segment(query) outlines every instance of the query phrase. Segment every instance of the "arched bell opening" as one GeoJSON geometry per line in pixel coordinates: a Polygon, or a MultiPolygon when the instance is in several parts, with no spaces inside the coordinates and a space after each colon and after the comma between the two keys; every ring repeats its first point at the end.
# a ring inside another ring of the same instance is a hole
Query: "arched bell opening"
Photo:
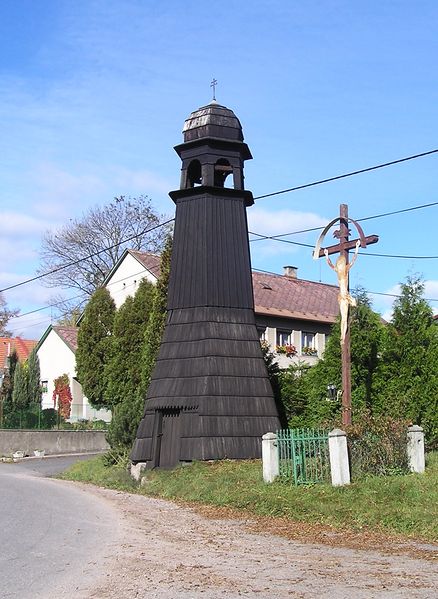
{"type": "Polygon", "coordinates": [[[192,160],[189,165],[187,171],[187,187],[193,187],[197,186],[202,185],[202,173],[201,164],[199,160],[192,160]]]}
{"type": "Polygon", "coordinates": [[[228,160],[221,158],[215,163],[214,168],[214,187],[225,187],[225,183],[227,176],[233,172],[233,168],[230,164],[228,160]]]}

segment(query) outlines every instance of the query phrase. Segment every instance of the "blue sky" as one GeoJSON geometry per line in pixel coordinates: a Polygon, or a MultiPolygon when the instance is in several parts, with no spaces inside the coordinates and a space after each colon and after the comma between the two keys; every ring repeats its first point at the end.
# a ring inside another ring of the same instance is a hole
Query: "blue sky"
{"type": "MultiPolygon", "coordinates": [[[[437,108],[438,4],[434,1],[287,1],[229,0],[224,4],[203,1],[95,0],[17,0],[0,4],[0,174],[1,180],[0,289],[36,274],[41,234],[116,196],[147,194],[160,212],[171,215],[174,207],[166,193],[179,187],[180,161],[172,147],[182,141],[181,130],[188,113],[211,100],[210,80],[218,79],[217,101],[233,109],[240,119],[254,159],[245,165],[246,185],[256,196],[437,148],[437,108]]],[[[351,217],[356,219],[437,201],[437,154],[370,173],[259,201],[248,211],[250,231],[271,236],[325,224],[338,214],[340,203],[348,203],[351,217]]],[[[408,255],[438,255],[435,241],[438,206],[363,223],[366,234],[378,234],[381,242],[369,248],[369,252],[408,255]]],[[[408,274],[421,273],[426,281],[426,296],[438,300],[437,260],[400,259],[360,256],[351,272],[351,286],[361,285],[371,292],[394,292],[408,274]]],[[[310,249],[271,241],[252,242],[252,267],[281,273],[284,264],[298,266],[298,277],[335,283],[334,274],[323,261],[313,262],[310,249]]],[[[10,307],[26,312],[44,305],[55,292],[36,283],[3,293],[10,307]]],[[[11,321],[15,334],[36,339],[50,322],[50,310],[11,321]]],[[[375,309],[386,315],[391,307],[390,297],[372,296],[375,309]]],[[[317,232],[288,237],[297,242],[315,244],[317,232]]]]}

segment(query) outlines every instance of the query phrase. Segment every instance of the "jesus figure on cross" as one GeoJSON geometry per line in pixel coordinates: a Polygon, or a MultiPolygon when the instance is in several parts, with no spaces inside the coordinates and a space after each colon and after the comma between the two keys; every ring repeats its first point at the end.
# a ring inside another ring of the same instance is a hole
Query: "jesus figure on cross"
{"type": "Polygon", "coordinates": [[[356,306],[356,301],[349,292],[349,272],[356,260],[361,241],[357,239],[355,247],[355,251],[353,256],[351,262],[347,263],[345,255],[340,254],[338,257],[335,264],[333,264],[329,257],[329,253],[327,249],[324,249],[324,254],[330,268],[336,272],[338,277],[339,291],[338,299],[340,308],[341,322],[341,344],[344,344],[346,334],[348,325],[348,318],[349,306],[356,306]]]}

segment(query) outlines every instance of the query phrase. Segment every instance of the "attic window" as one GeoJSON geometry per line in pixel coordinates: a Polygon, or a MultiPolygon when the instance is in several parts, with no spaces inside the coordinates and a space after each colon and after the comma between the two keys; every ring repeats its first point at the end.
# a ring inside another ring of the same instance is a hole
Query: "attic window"
{"type": "Polygon", "coordinates": [[[260,286],[264,289],[272,290],[272,288],[268,283],[264,282],[259,282],[260,286]]]}

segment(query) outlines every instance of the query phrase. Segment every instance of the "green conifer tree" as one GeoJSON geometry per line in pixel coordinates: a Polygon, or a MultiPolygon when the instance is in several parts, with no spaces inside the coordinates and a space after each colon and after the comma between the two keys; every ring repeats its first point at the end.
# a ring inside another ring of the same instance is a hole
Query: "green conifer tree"
{"type": "Polygon", "coordinates": [[[107,402],[105,368],[109,358],[112,342],[111,338],[116,307],[107,288],[100,288],[92,296],[85,309],[78,333],[78,347],[76,353],[76,366],[78,378],[82,386],[84,394],[88,399],[91,406],[97,409],[112,407],[107,402]]]}
{"type": "Polygon", "coordinates": [[[40,365],[38,356],[34,348],[30,354],[28,360],[28,384],[29,404],[41,405],[42,394],[40,376],[40,365]]]}
{"type": "MultiPolygon", "coordinates": [[[[340,397],[330,398],[327,387],[334,386],[337,390],[342,391],[342,376],[340,334],[340,324],[338,320],[333,327],[331,334],[327,341],[323,358],[314,366],[309,368],[302,364],[292,367],[282,374],[282,392],[289,416],[295,426],[309,426],[318,425],[322,422],[339,418],[341,413],[340,397]]],[[[370,302],[364,291],[360,289],[354,292],[358,304],[350,312],[352,406],[353,414],[358,414],[366,410],[373,412],[373,403],[376,399],[379,385],[378,355],[381,349],[384,327],[379,316],[371,308],[370,302]]]]}
{"type": "Polygon", "coordinates": [[[27,409],[29,405],[28,371],[27,363],[19,363],[16,366],[14,376],[14,384],[12,396],[12,401],[16,410],[23,411],[27,409]]]}
{"type": "Polygon", "coordinates": [[[141,404],[141,412],[150,382],[153,369],[157,358],[166,321],[167,311],[167,299],[170,271],[172,248],[172,237],[168,235],[164,249],[161,255],[160,274],[156,287],[156,291],[148,324],[145,332],[142,353],[142,373],[141,385],[139,389],[139,397],[141,404]]]}
{"type": "Polygon", "coordinates": [[[137,364],[140,368],[140,381],[136,388],[135,396],[132,401],[122,401],[117,407],[108,432],[108,441],[113,449],[122,450],[129,450],[134,442],[137,429],[143,413],[145,398],[151,375],[159,349],[166,318],[167,292],[169,278],[172,241],[170,237],[166,241],[165,249],[161,255],[160,277],[155,288],[148,320],[142,331],[142,338],[138,349],[137,358],[141,358],[137,364]]]}
{"type": "Polygon", "coordinates": [[[432,309],[424,298],[424,283],[418,275],[407,277],[407,282],[401,285],[401,295],[394,303],[393,317],[387,329],[382,360],[382,378],[380,412],[409,419],[414,423],[424,426],[427,440],[431,441],[438,439],[438,377],[437,373],[438,355],[438,330],[433,321],[432,309]]]}
{"type": "Polygon", "coordinates": [[[2,411],[1,413],[2,421],[1,425],[5,426],[6,428],[10,428],[14,426],[15,419],[15,411],[12,399],[14,383],[14,378],[16,366],[18,362],[18,356],[16,350],[14,349],[8,359],[8,368],[3,380],[0,390],[0,400],[2,403],[2,411]]]}

